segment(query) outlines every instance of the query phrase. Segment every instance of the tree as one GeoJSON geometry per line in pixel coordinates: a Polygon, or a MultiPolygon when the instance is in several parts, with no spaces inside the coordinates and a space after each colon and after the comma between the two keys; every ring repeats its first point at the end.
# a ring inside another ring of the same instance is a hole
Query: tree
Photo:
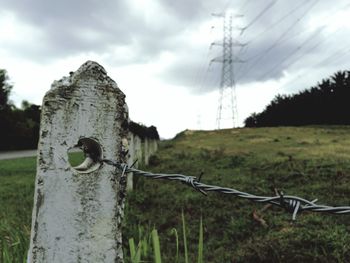
{"type": "Polygon", "coordinates": [[[8,76],[6,70],[2,69],[0,69],[0,111],[6,109],[7,109],[11,106],[10,104],[9,97],[12,87],[13,86],[8,83],[8,76]]]}
{"type": "Polygon", "coordinates": [[[254,113],[245,120],[246,127],[277,126],[294,126],[318,124],[331,125],[350,125],[350,109],[349,105],[350,95],[350,71],[338,71],[328,79],[324,79],[316,86],[293,95],[276,96],[265,109],[265,110],[258,114],[254,113]]]}
{"type": "Polygon", "coordinates": [[[22,109],[18,109],[10,102],[9,98],[12,87],[9,83],[9,79],[6,70],[0,69],[0,150],[4,150],[31,149],[36,148],[39,136],[40,114],[40,106],[32,104],[24,100],[22,104],[22,109]]]}
{"type": "Polygon", "coordinates": [[[244,124],[245,122],[245,127],[253,127],[257,126],[257,124],[258,114],[254,113],[252,113],[249,117],[245,119],[244,124]]]}

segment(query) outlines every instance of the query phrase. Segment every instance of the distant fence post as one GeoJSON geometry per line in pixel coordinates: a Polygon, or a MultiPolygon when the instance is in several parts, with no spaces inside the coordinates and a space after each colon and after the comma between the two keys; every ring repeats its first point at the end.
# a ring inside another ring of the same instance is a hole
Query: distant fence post
{"type": "Polygon", "coordinates": [[[143,163],[143,159],[141,158],[143,158],[142,147],[142,141],[140,137],[136,135],[134,135],[135,154],[135,156],[138,161],[138,162],[135,164],[137,169],[140,166],[138,165],[143,163]]]}
{"type": "MultiPolygon", "coordinates": [[[[128,136],[129,142],[128,155],[128,159],[127,163],[129,166],[134,165],[134,163],[136,160],[136,155],[135,140],[135,136],[133,133],[129,132],[128,136]]],[[[129,191],[133,189],[133,173],[128,173],[127,180],[127,190],[129,190],[129,191]]]]}
{"type": "Polygon", "coordinates": [[[150,155],[153,155],[157,152],[158,148],[158,140],[154,139],[153,138],[150,142],[151,145],[150,150],[151,148],[150,153],[150,155]]]}
{"type": "Polygon", "coordinates": [[[118,88],[116,83],[108,77],[105,70],[97,63],[88,61],[68,77],[54,82],[50,91],[45,95],[42,108],[41,127],[38,154],[31,236],[28,263],[54,263],[58,262],[71,263],[83,262],[88,263],[102,262],[107,263],[123,262],[121,227],[123,212],[126,180],[111,166],[101,164],[100,159],[107,158],[126,163],[126,157],[123,153],[127,139],[127,128],[128,114],[124,95],[118,88]],[[83,147],[87,159],[78,167],[71,167],[68,158],[68,150],[77,145],[83,147]]]}
{"type": "Polygon", "coordinates": [[[143,151],[144,153],[144,161],[145,165],[149,165],[149,159],[150,155],[149,146],[149,139],[146,137],[144,140],[144,145],[143,143],[144,147],[143,151]]]}

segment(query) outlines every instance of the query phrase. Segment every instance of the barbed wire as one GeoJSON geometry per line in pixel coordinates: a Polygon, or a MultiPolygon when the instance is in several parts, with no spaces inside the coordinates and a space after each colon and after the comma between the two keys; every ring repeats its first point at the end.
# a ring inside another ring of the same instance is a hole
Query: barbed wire
{"type": "Polygon", "coordinates": [[[292,213],[292,219],[295,220],[298,213],[304,211],[308,211],[328,213],[339,214],[346,214],[350,213],[350,206],[342,206],[336,207],[325,205],[319,205],[315,203],[319,200],[317,199],[310,201],[297,196],[285,195],[282,191],[278,191],[278,195],[272,197],[255,195],[244,192],[231,188],[210,185],[200,182],[202,174],[198,177],[179,174],[173,174],[153,173],[140,170],[133,168],[136,161],[130,166],[107,159],[103,159],[102,162],[115,167],[122,173],[121,178],[125,178],[126,173],[132,173],[137,176],[141,176],[154,179],[162,179],[181,182],[191,187],[205,195],[209,192],[217,192],[232,195],[252,201],[260,203],[267,203],[278,206],[292,213]]]}

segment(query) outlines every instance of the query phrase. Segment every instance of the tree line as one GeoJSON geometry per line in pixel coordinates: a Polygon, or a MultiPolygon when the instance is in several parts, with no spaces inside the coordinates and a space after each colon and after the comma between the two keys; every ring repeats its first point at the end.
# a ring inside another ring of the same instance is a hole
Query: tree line
{"type": "Polygon", "coordinates": [[[146,140],[144,139],[146,138],[150,139],[159,140],[160,138],[156,127],[154,126],[152,126],[148,127],[142,124],[131,121],[130,120],[128,128],[130,132],[137,136],[141,138],[142,141],[146,140]]]}
{"type": "MultiPolygon", "coordinates": [[[[40,125],[41,106],[32,104],[27,101],[22,102],[21,108],[17,108],[10,99],[10,94],[13,87],[10,83],[6,70],[0,68],[0,151],[9,150],[36,149],[38,144],[40,125]]],[[[134,122],[129,122],[129,130],[140,137],[143,141],[146,138],[155,139],[159,140],[159,135],[156,127],[152,126],[148,127],[134,122]]]]}
{"type": "Polygon", "coordinates": [[[39,134],[40,114],[40,106],[24,101],[23,100],[21,108],[17,108],[9,99],[10,94],[13,87],[9,82],[9,79],[6,70],[0,68],[0,150],[33,149],[37,147],[39,134]]]}
{"type": "Polygon", "coordinates": [[[259,113],[254,113],[245,120],[245,127],[291,126],[314,125],[346,125],[350,124],[350,71],[338,71],[330,77],[323,80],[315,86],[291,95],[277,95],[263,111],[259,113]]]}

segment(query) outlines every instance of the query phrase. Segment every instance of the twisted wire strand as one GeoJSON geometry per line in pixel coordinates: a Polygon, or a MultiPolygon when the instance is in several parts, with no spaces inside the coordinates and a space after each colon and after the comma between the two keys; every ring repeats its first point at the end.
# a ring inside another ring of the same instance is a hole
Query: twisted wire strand
{"type": "Polygon", "coordinates": [[[350,206],[340,206],[336,207],[325,205],[320,205],[316,204],[317,200],[310,201],[297,196],[285,195],[282,192],[275,196],[260,196],[244,192],[231,188],[205,184],[199,181],[196,177],[179,174],[174,174],[152,173],[136,169],[131,166],[129,167],[127,164],[115,162],[107,159],[103,159],[102,162],[115,167],[122,173],[122,177],[124,177],[126,173],[132,173],[137,176],[141,176],[153,179],[161,179],[175,181],[179,181],[191,187],[205,195],[209,192],[217,192],[225,194],[232,195],[260,203],[267,203],[278,206],[292,213],[292,219],[295,220],[298,212],[307,211],[327,213],[338,214],[346,214],[350,213],[350,206]]]}

